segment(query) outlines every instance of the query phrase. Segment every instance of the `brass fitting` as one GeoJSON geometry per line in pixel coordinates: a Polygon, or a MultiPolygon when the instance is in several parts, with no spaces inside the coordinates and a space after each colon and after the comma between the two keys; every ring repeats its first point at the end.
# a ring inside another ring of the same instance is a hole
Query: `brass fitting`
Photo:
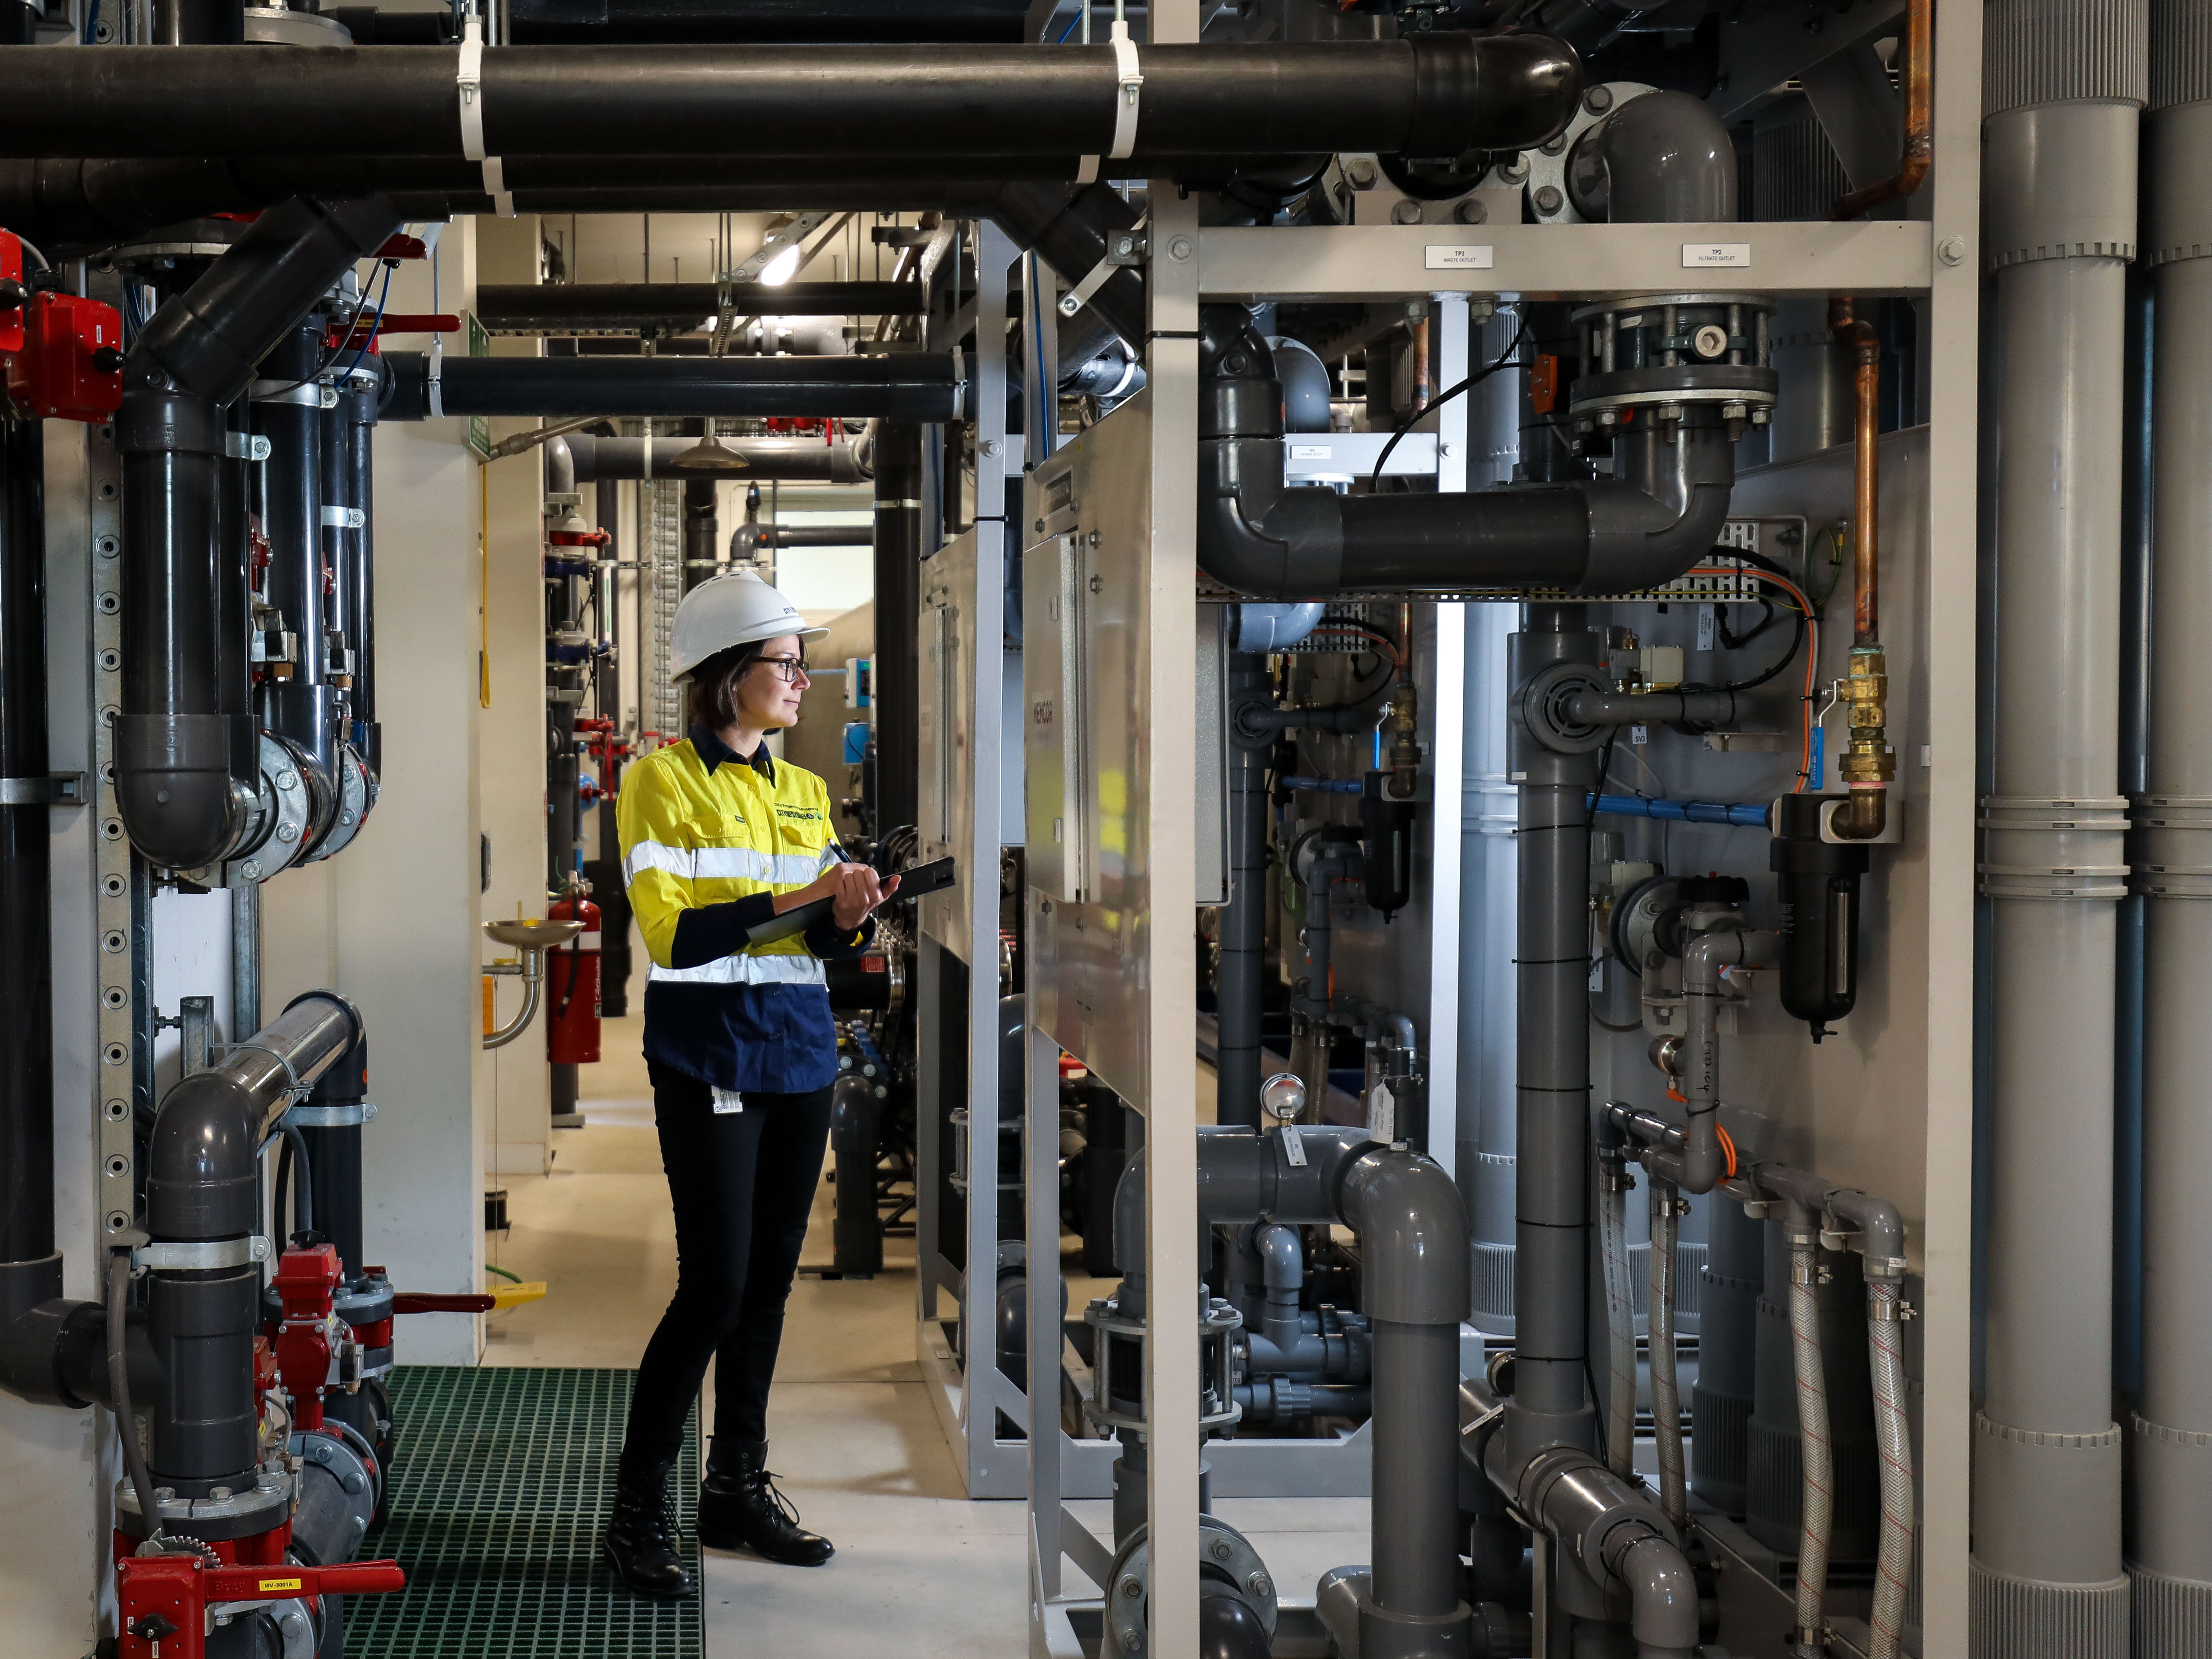
{"type": "Polygon", "coordinates": [[[1896,773],[1895,754],[1886,736],[1886,657],[1880,645],[1854,647],[1844,695],[1849,706],[1850,742],[1838,769],[1850,791],[1849,799],[1832,820],[1836,833],[1849,840],[1878,839],[1886,826],[1887,791],[1896,773]]]}
{"type": "Polygon", "coordinates": [[[1845,782],[1856,786],[1887,783],[1895,777],[1895,752],[1886,738],[1887,674],[1884,650],[1878,646],[1854,647],[1850,658],[1849,675],[1844,694],[1849,707],[1850,741],[1847,753],[1842,757],[1839,770],[1845,782]]]}
{"type": "Polygon", "coordinates": [[[1410,679],[1399,684],[1391,694],[1389,765],[1387,793],[1395,799],[1409,799],[1414,794],[1417,784],[1419,757],[1417,741],[1417,691],[1410,679]]]}

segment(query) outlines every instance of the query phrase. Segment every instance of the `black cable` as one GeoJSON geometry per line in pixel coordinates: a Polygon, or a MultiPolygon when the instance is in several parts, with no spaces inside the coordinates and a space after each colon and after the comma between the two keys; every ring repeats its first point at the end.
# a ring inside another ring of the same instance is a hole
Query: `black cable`
{"type": "Polygon", "coordinates": [[[106,1293],[106,1329],[111,1401],[126,1468],[151,1542],[161,1537],[160,1503],[140,1443],[129,1386],[126,1304],[131,1262],[129,1249],[117,1249],[112,1255],[106,1293]]]}
{"type": "Polygon", "coordinates": [[[1464,392],[1516,360],[1522,345],[1528,337],[1528,324],[1524,315],[1513,339],[1498,359],[1431,399],[1424,408],[1414,410],[1395,430],[1380,454],[1370,478],[1370,489],[1380,480],[1384,465],[1400,441],[1424,416],[1464,392]]]}
{"type": "MultiPolygon", "coordinates": [[[[1750,678],[1717,686],[1686,683],[1680,690],[1696,692],[1740,692],[1764,685],[1781,674],[1794,660],[1807,639],[1808,617],[1795,598],[1785,593],[1790,601],[1790,613],[1795,621],[1792,641],[1781,658],[1764,672],[1750,678]]],[[[1759,554],[1741,549],[1716,545],[1711,550],[1711,556],[1730,558],[1752,568],[1754,571],[1780,577],[1786,581],[1795,581],[1785,567],[1759,554]]],[[[1764,629],[1743,637],[1748,640],[1764,629]]]]}

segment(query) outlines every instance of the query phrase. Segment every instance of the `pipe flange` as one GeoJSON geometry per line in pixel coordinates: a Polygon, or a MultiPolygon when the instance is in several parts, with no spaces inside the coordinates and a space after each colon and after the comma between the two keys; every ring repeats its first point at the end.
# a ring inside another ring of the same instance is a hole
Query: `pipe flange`
{"type": "MultiPolygon", "coordinates": [[[[210,1602],[206,1609],[210,1629],[222,1629],[240,1621],[263,1621],[276,1632],[277,1659],[315,1659],[319,1634],[314,1617],[301,1598],[269,1601],[210,1602]]],[[[257,1644],[252,1651],[264,1652],[266,1647],[257,1644]]]]}
{"type": "MultiPolygon", "coordinates": [[[[205,1542],[221,1542],[267,1532],[282,1524],[291,1510],[294,1489],[293,1476],[279,1468],[265,1464],[256,1468],[254,1486],[239,1490],[217,1486],[202,1498],[181,1498],[167,1486],[155,1486],[161,1529],[205,1542]]],[[[117,1529],[128,1536],[143,1539],[149,1534],[135,1486],[127,1476],[117,1482],[114,1501],[117,1529]]]]}
{"type": "MultiPolygon", "coordinates": [[[[1199,1547],[1201,1583],[1225,1589],[1258,1617],[1272,1643],[1279,1620],[1278,1601],[1273,1578],[1255,1549],[1237,1529],[1214,1516],[1200,1516],[1199,1547]]],[[[1104,1604],[1107,1639],[1101,1650],[1121,1654],[1124,1659],[1140,1659],[1148,1653],[1149,1526],[1140,1523],[1118,1548],[1108,1577],[1104,1604]]]]}
{"type": "Polygon", "coordinates": [[[313,823],[314,805],[310,764],[304,752],[289,739],[265,730],[259,734],[258,758],[260,778],[252,817],[243,839],[230,857],[241,876],[252,882],[263,881],[298,861],[313,823]]]}
{"type": "Polygon", "coordinates": [[[317,1540],[319,1551],[333,1561],[346,1559],[365,1534],[376,1507],[382,1485],[372,1449],[356,1430],[337,1419],[329,1418],[319,1430],[295,1431],[289,1442],[289,1451],[301,1462],[303,1481],[312,1468],[328,1477],[343,1494],[342,1511],[345,1534],[331,1548],[331,1540],[317,1540]]]}
{"type": "Polygon", "coordinates": [[[1553,753],[1572,755],[1591,753],[1604,744],[1614,727],[1581,721],[1574,713],[1577,702],[1586,696],[1599,699],[1609,695],[1609,687],[1593,665],[1572,662],[1557,662],[1534,674],[1521,694],[1521,719],[1525,728],[1541,747],[1553,753]]]}
{"type": "MultiPolygon", "coordinates": [[[[1545,146],[1522,152],[1517,165],[1526,169],[1525,194],[1529,213],[1536,223],[1577,224],[1589,222],[1573,207],[1567,185],[1569,159],[1582,136],[1625,104],[1658,89],[1650,84],[1622,81],[1586,88],[1577,112],[1563,132],[1545,146]]],[[[1504,175],[1510,179],[1513,168],[1510,164],[1504,175]]]]}
{"type": "Polygon", "coordinates": [[[341,745],[337,765],[338,781],[338,803],[329,828],[301,861],[304,863],[324,860],[343,850],[357,835],[376,799],[377,785],[365,757],[349,744],[341,745]]]}

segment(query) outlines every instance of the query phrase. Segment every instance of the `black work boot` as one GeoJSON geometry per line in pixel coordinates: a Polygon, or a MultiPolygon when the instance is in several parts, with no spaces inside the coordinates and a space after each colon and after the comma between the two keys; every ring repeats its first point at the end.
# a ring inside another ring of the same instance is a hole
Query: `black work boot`
{"type": "Polygon", "coordinates": [[[618,1476],[612,1512],[604,1535],[604,1547],[619,1579],[633,1591],[656,1597],[679,1598],[692,1593],[693,1583],[682,1559],[668,1484],[671,1464],[660,1463],[638,1479],[618,1476]]]}
{"type": "Polygon", "coordinates": [[[835,1553],[829,1540],[801,1528],[795,1507],[774,1485],[774,1474],[765,1468],[766,1443],[725,1443],[716,1440],[710,1453],[699,1504],[698,1534],[702,1546],[720,1549],[746,1549],[779,1564],[811,1566],[824,1564],[835,1553]]]}

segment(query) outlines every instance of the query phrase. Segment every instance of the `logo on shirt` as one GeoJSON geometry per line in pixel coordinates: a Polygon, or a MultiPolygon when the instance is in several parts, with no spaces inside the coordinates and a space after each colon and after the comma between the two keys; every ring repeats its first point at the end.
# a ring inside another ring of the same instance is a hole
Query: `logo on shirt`
{"type": "Polygon", "coordinates": [[[776,810],[780,817],[804,821],[818,822],[823,818],[824,814],[817,809],[778,805],[776,810]]]}

